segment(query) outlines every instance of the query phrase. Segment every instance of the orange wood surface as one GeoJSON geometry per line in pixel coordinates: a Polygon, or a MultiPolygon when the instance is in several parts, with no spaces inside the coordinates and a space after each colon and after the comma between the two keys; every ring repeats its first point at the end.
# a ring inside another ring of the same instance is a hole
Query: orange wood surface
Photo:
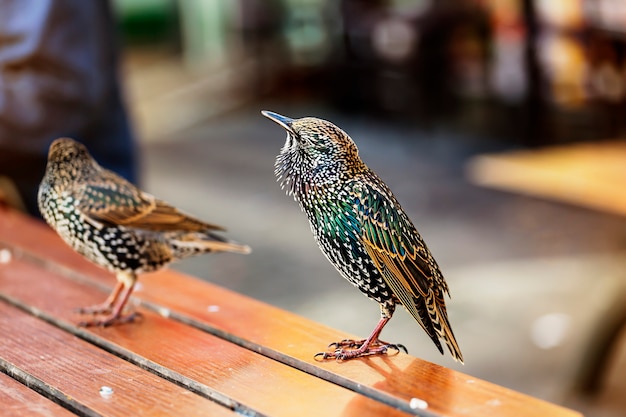
{"type": "MultiPolygon", "coordinates": [[[[350,415],[349,404],[359,395],[237,346],[198,330],[148,311],[142,311],[143,317],[141,321],[131,325],[91,329],[90,332],[171,370],[182,374],[258,411],[274,416],[291,416],[300,414],[303,398],[332,398],[334,401],[326,401],[316,404],[316,410],[323,415],[343,415],[350,415]],[[275,401],[276,393],[290,393],[283,401],[275,401]]],[[[0,284],[5,293],[54,316],[70,322],[78,322],[81,316],[66,307],[94,303],[102,297],[102,293],[92,288],[87,288],[56,274],[40,269],[29,263],[15,259],[9,272],[0,270],[0,284]]],[[[403,415],[388,407],[381,407],[373,400],[363,398],[361,402],[365,407],[354,415],[373,416],[380,415],[381,408],[388,415],[403,415]]]]}
{"type": "Polygon", "coordinates": [[[3,336],[0,346],[0,356],[18,368],[42,380],[98,413],[112,415],[122,415],[135,408],[149,411],[149,415],[170,415],[205,416],[209,413],[218,416],[233,416],[232,412],[210,400],[190,393],[186,390],[108,353],[94,348],[90,344],[45,323],[28,314],[4,304],[0,304],[0,332],[3,336]],[[109,397],[100,395],[102,387],[112,388],[113,392],[109,397]],[[137,395],[140,391],[144,395],[137,395]]]}
{"type": "MultiPolygon", "coordinates": [[[[330,342],[349,335],[241,295],[178,273],[166,270],[140,277],[141,289],[135,293],[134,300],[150,304],[138,308],[144,317],[140,322],[113,328],[81,330],[195,381],[266,415],[373,416],[378,415],[517,416],[578,416],[578,413],[419,359],[406,354],[355,360],[343,363],[315,361],[312,356],[330,342]],[[190,318],[251,345],[243,347],[177,320],[178,316],[190,318]],[[336,378],[352,383],[360,394],[327,381],[336,378]],[[427,404],[425,411],[408,407],[413,398],[427,404]],[[381,402],[389,399],[405,411],[399,411],[381,402]],[[274,360],[264,356],[266,350],[281,357],[274,360]],[[160,314],[151,311],[155,305],[160,314]]],[[[6,264],[0,264],[0,293],[33,307],[72,326],[81,318],[71,309],[101,301],[115,282],[110,274],[92,265],[73,252],[45,225],[11,211],[2,211],[0,215],[0,251],[3,244],[9,246],[14,257],[6,264]]],[[[33,351],[39,344],[33,343],[33,351]]]]}
{"type": "Polygon", "coordinates": [[[2,404],[0,414],[15,417],[21,416],[28,417],[47,417],[51,416],[60,417],[69,417],[74,415],[74,414],[57,404],[34,391],[21,383],[0,372],[0,404],[2,404]]]}

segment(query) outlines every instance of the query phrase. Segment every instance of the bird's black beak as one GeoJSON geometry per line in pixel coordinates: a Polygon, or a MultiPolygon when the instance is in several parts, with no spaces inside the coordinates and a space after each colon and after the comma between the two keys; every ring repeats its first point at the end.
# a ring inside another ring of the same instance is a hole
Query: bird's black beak
{"type": "Polygon", "coordinates": [[[293,119],[270,111],[263,110],[261,111],[262,115],[275,122],[281,126],[286,130],[291,133],[295,133],[292,127],[293,119]]]}

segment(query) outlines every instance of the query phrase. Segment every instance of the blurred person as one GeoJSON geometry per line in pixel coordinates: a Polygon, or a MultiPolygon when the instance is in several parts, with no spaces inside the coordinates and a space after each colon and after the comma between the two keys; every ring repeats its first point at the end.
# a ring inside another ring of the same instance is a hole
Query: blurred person
{"type": "Polygon", "coordinates": [[[117,72],[118,58],[115,21],[109,1],[61,0],[0,0],[0,188],[0,200],[3,196],[14,205],[19,205],[14,190],[18,193],[23,207],[32,214],[39,215],[36,202],[37,189],[44,172],[49,144],[58,137],[67,136],[84,143],[102,165],[118,173],[132,182],[136,182],[136,147],[124,106],[117,72]]]}

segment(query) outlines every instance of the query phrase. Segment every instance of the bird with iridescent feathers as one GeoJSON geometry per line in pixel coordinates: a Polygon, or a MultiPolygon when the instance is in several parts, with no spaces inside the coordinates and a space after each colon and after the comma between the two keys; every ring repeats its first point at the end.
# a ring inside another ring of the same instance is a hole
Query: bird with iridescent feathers
{"type": "Polygon", "coordinates": [[[85,146],[71,139],[61,138],[54,141],[49,148],[47,167],[38,192],[38,204],[42,216],[67,244],[90,261],[116,274],[117,284],[104,303],[80,309],[80,313],[105,315],[80,324],[85,326],[96,325],[106,326],[116,323],[132,321],[136,315],[122,313],[137,280],[137,274],[158,270],[172,261],[208,252],[225,252],[250,253],[249,247],[231,241],[215,233],[225,229],[193,218],[167,203],[141,190],[112,171],[102,168],[91,156],[85,146]]]}
{"type": "Polygon", "coordinates": [[[363,340],[343,340],[329,345],[330,351],[318,353],[316,358],[344,360],[406,349],[401,344],[390,344],[379,339],[380,333],[391,318],[398,304],[402,305],[422,327],[443,355],[443,349],[440,340],[444,341],[454,359],[462,362],[463,358],[449,321],[444,296],[449,294],[448,286],[437,263],[420,235],[386,184],[361,161],[355,144],[348,134],[330,122],[312,117],[294,119],[264,110],[262,114],[283,127],[287,133],[286,141],[276,160],[275,172],[283,188],[294,197],[309,220],[312,232],[323,253],[342,276],[380,306],[381,318],[369,337],[363,340]]]}

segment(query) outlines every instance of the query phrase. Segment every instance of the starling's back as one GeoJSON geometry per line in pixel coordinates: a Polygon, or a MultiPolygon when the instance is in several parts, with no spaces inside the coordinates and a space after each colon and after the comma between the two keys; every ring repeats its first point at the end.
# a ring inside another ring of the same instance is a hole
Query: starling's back
{"type": "Polygon", "coordinates": [[[219,227],[197,220],[144,192],[114,173],[102,168],[93,160],[84,146],[70,139],[61,138],[54,141],[50,148],[47,168],[39,189],[38,198],[40,210],[44,218],[70,246],[95,263],[113,271],[127,271],[135,273],[155,270],[173,260],[204,252],[221,251],[250,252],[248,247],[230,242],[214,233],[219,227]]]}
{"type": "Polygon", "coordinates": [[[380,304],[382,312],[390,317],[397,303],[402,304],[424,329],[442,353],[440,338],[444,339],[454,358],[462,361],[462,356],[448,321],[444,297],[448,292],[448,287],[437,264],[414,226],[390,190],[380,178],[361,161],[356,145],[348,135],[330,122],[314,118],[290,119],[274,114],[267,115],[287,129],[288,137],[276,161],[276,173],[282,184],[298,202],[308,218],[314,235],[322,251],[343,276],[366,295],[380,304]]]}

